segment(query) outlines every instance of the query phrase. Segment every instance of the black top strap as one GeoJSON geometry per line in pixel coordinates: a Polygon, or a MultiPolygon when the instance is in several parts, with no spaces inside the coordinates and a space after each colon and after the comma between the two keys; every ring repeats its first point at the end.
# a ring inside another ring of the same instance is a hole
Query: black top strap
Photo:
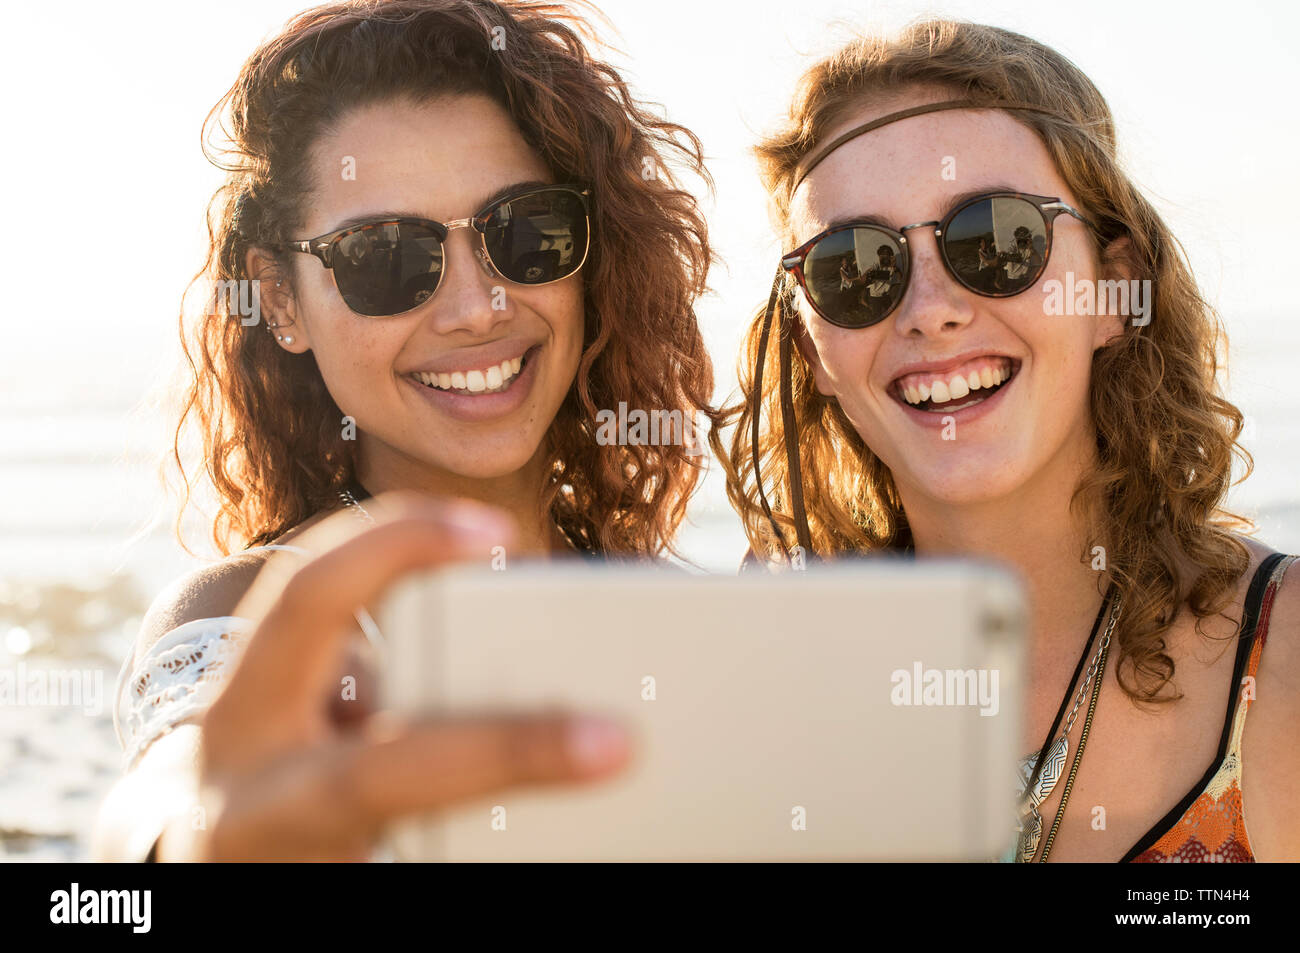
{"type": "Polygon", "coordinates": [[[345,488],[355,500],[359,501],[371,498],[372,494],[370,494],[360,482],[354,478],[345,488]]]}
{"type": "Polygon", "coordinates": [[[1243,615],[1238,637],[1239,641],[1229,689],[1229,698],[1222,731],[1216,755],[1202,777],[1173,808],[1164,815],[1121,859],[1121,863],[1129,862],[1146,851],[1180,820],[1217,774],[1226,756],[1237,708],[1241,701],[1241,693],[1238,689],[1252,651],[1263,600],[1273,570],[1287,554],[1276,552],[1264,558],[1255,572],[1243,604],[1243,615]]]}

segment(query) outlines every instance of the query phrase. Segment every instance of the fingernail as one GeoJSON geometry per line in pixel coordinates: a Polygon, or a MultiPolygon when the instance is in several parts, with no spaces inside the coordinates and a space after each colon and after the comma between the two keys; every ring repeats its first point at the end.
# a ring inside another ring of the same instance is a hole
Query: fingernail
{"type": "Polygon", "coordinates": [[[625,756],[628,745],[627,734],[617,725],[602,718],[580,717],[570,723],[566,735],[566,745],[570,758],[582,770],[597,770],[616,764],[625,756]]]}

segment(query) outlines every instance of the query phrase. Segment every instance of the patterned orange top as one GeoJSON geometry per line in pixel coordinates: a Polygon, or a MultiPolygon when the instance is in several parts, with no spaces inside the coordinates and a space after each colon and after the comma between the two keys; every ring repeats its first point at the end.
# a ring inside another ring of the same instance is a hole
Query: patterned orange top
{"type": "Polygon", "coordinates": [[[1262,562],[1248,591],[1232,683],[1236,690],[1232,692],[1217,756],[1200,782],[1125,855],[1121,862],[1251,862],[1255,860],[1246,829],[1241,789],[1242,767],[1240,749],[1246,715],[1255,696],[1255,678],[1266,639],[1273,599],[1288,568],[1300,557],[1274,553],[1262,562]]]}

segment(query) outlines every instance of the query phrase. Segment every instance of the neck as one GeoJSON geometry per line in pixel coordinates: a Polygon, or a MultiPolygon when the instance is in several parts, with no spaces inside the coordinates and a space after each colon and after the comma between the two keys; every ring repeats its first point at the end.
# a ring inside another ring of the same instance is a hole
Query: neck
{"type": "Polygon", "coordinates": [[[496,477],[484,478],[467,477],[434,468],[393,448],[359,434],[356,463],[356,479],[373,495],[395,490],[413,490],[437,497],[470,499],[502,509],[514,519],[517,532],[509,550],[512,556],[545,556],[567,546],[549,515],[539,505],[546,472],[546,459],[540,446],[537,454],[520,470],[496,477]]]}
{"type": "Polygon", "coordinates": [[[1102,598],[1104,574],[1092,568],[1092,549],[1105,541],[1086,539],[1087,531],[1070,509],[1071,498],[1080,478],[1096,460],[1090,444],[1087,452],[1064,453],[1009,496],[970,504],[949,504],[902,485],[898,487],[918,555],[971,556],[990,558],[1016,569],[1026,585],[1030,615],[1030,651],[1036,657],[1077,654],[1102,598]]]}

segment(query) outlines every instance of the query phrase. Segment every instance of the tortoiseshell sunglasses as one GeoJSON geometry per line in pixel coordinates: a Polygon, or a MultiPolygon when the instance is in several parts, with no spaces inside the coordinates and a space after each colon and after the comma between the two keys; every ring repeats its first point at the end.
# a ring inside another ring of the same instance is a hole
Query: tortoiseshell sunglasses
{"type": "Polygon", "coordinates": [[[453,228],[472,227],[481,237],[480,259],[496,274],[517,284],[538,285],[559,281],[577,272],[585,264],[590,248],[590,191],[580,186],[565,184],[525,188],[496,200],[471,218],[442,223],[416,218],[388,218],[354,224],[315,238],[283,243],[280,248],[315,255],[331,272],[342,299],[357,314],[374,317],[396,316],[411,311],[432,296],[440,284],[445,262],[444,244],[453,228]]]}
{"type": "Polygon", "coordinates": [[[815,311],[827,321],[842,328],[864,328],[885,320],[897,307],[905,294],[910,276],[907,231],[933,226],[945,267],[963,287],[987,297],[1008,297],[1022,293],[1036,282],[1045,269],[1051,248],[1053,220],[1062,212],[1097,230],[1081,213],[1056,198],[1013,192],[993,192],[969,198],[954,208],[942,220],[914,223],[895,229],[870,218],[837,225],[821,233],[781,258],[781,267],[794,275],[815,311]]]}

